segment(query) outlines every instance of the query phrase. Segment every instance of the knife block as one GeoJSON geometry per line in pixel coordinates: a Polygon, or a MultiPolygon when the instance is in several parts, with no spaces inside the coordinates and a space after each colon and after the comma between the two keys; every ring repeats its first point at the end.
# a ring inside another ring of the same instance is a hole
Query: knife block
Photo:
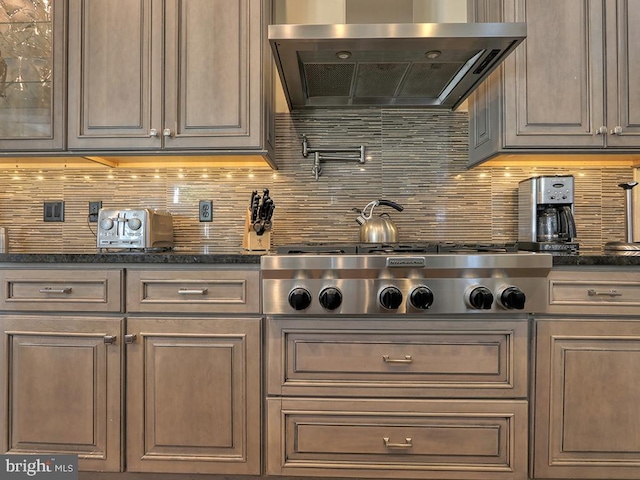
{"type": "Polygon", "coordinates": [[[247,251],[265,252],[270,250],[271,246],[271,230],[266,230],[262,235],[258,235],[253,229],[250,218],[251,218],[251,212],[248,208],[245,217],[245,225],[243,235],[243,249],[247,251]]]}

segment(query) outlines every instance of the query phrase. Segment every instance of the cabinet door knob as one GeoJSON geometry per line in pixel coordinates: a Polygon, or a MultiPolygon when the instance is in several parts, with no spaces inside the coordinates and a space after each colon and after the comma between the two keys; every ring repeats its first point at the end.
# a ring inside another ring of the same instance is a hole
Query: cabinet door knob
{"type": "Polygon", "coordinates": [[[171,129],[169,128],[165,128],[163,131],[163,136],[166,137],[171,137],[172,135],[171,129]]]}
{"type": "Polygon", "coordinates": [[[601,126],[596,132],[596,134],[600,135],[604,135],[607,134],[608,130],[606,126],[601,126]]]}
{"type": "Polygon", "coordinates": [[[126,334],[124,337],[125,344],[131,344],[135,342],[136,340],[136,334],[126,334]]]}
{"type": "Polygon", "coordinates": [[[621,126],[617,126],[612,129],[610,133],[613,135],[621,135],[623,134],[623,130],[621,126]]]}
{"type": "Polygon", "coordinates": [[[158,137],[158,133],[157,129],[151,129],[149,132],[149,137],[158,137]]]}
{"type": "Polygon", "coordinates": [[[106,335],[103,337],[104,343],[105,344],[109,345],[111,344],[115,344],[116,342],[116,337],[111,335],[106,335]]]}

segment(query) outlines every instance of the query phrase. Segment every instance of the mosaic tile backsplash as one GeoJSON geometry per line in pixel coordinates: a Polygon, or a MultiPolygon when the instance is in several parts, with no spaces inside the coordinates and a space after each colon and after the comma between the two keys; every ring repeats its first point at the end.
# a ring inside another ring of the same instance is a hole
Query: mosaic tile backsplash
{"type": "Polygon", "coordinates": [[[617,183],[633,180],[632,168],[561,167],[527,168],[485,167],[467,170],[467,112],[440,112],[416,109],[334,109],[277,115],[276,136],[278,170],[209,168],[113,169],[106,167],[37,169],[0,167],[0,225],[8,229],[10,253],[91,253],[96,252],[95,223],[87,223],[88,202],[99,200],[108,208],[145,207],[167,210],[173,214],[177,252],[241,253],[245,213],[253,190],[269,189],[276,206],[273,221],[272,245],[305,242],[353,242],[358,240],[358,228],[352,208],[362,208],[371,200],[386,198],[405,206],[403,213],[381,206],[376,212],[388,211],[399,230],[399,241],[515,241],[517,237],[517,185],[520,180],[540,174],[573,174],[576,178],[576,220],[581,252],[599,254],[607,240],[624,240],[624,195],[617,183]],[[311,148],[365,146],[367,161],[363,166],[356,161],[328,161],[322,163],[322,174],[316,182],[312,172],[313,159],[301,156],[301,134],[307,134],[311,148]],[[60,200],[65,201],[65,222],[43,222],[43,201],[60,200]],[[198,222],[198,200],[213,200],[213,223],[198,222]]]}

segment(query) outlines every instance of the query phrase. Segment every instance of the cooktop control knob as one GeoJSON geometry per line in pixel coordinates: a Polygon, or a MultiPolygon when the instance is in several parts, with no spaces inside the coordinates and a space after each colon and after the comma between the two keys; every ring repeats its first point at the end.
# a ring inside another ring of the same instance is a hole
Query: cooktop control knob
{"type": "Polygon", "coordinates": [[[391,310],[395,310],[399,308],[403,300],[403,296],[401,291],[397,287],[393,286],[389,286],[382,289],[379,295],[379,301],[382,306],[386,309],[391,310]]]}
{"type": "Polygon", "coordinates": [[[311,304],[312,298],[310,292],[304,288],[298,287],[291,290],[288,297],[288,300],[291,307],[298,311],[307,309],[311,304]]]}
{"type": "Polygon", "coordinates": [[[504,308],[509,309],[516,309],[520,310],[524,309],[525,305],[526,297],[524,293],[518,288],[514,286],[508,286],[501,291],[500,298],[500,303],[504,308]]]}
{"type": "Polygon", "coordinates": [[[132,230],[137,230],[141,228],[142,223],[140,219],[138,218],[132,218],[128,220],[128,227],[132,230]]]}
{"type": "Polygon", "coordinates": [[[335,310],[341,305],[342,301],[342,294],[338,288],[332,287],[327,287],[322,290],[319,295],[319,301],[322,307],[328,310],[335,310]]]}
{"type": "Polygon", "coordinates": [[[494,299],[492,292],[487,288],[483,286],[476,286],[471,288],[467,298],[469,306],[474,309],[478,310],[482,309],[486,310],[491,309],[494,299]]]}
{"type": "Polygon", "coordinates": [[[109,230],[114,227],[114,223],[113,219],[109,218],[103,218],[100,222],[100,227],[105,230],[109,230]]]}
{"type": "Polygon", "coordinates": [[[414,308],[424,310],[430,308],[433,303],[434,299],[434,295],[429,287],[421,285],[414,288],[411,292],[409,298],[410,303],[414,308]]]}

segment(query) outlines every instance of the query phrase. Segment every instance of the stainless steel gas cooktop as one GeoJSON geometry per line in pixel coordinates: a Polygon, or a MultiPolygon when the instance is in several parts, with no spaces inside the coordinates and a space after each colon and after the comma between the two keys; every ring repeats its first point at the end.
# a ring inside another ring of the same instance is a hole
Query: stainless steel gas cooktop
{"type": "Polygon", "coordinates": [[[518,251],[516,244],[428,242],[417,244],[303,244],[278,248],[276,253],[263,256],[261,262],[263,285],[263,310],[268,315],[398,315],[462,314],[467,313],[516,314],[545,311],[548,299],[546,278],[552,266],[551,254],[518,251]]]}

